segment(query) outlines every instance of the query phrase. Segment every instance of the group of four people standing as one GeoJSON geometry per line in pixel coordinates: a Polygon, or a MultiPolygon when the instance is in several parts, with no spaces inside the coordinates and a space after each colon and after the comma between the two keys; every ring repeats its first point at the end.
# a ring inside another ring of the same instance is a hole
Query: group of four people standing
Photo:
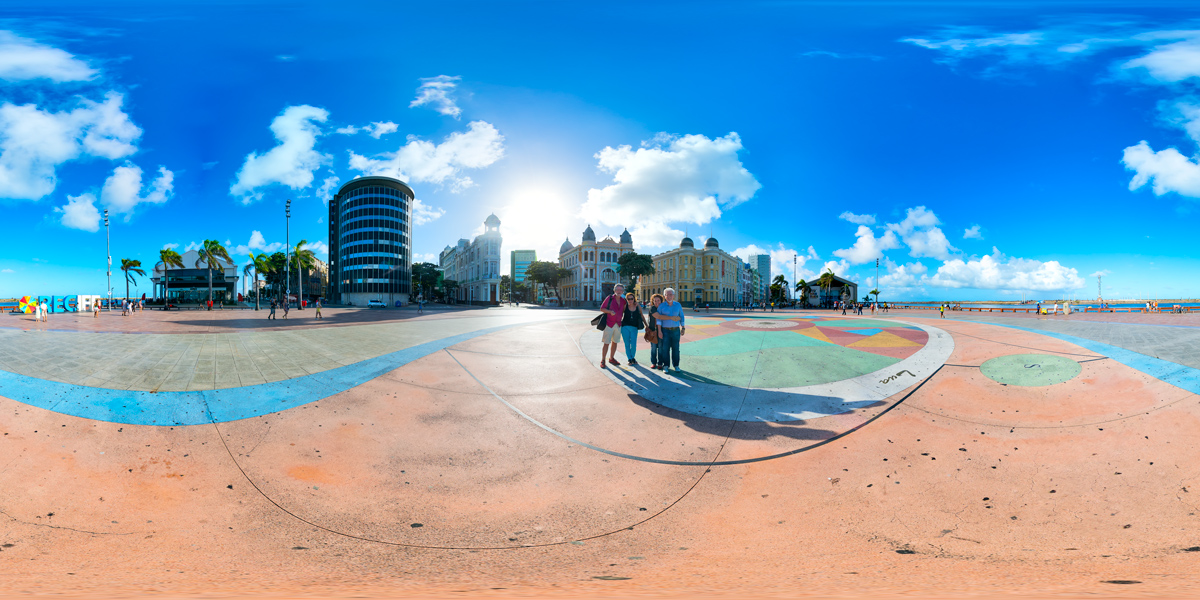
{"type": "Polygon", "coordinates": [[[651,368],[666,371],[672,368],[675,373],[680,373],[680,338],[685,332],[685,315],[681,304],[675,300],[675,291],[671,288],[664,289],[664,294],[654,294],[651,299],[648,321],[633,293],[624,293],[624,285],[616,284],[612,294],[603,301],[601,309],[606,316],[605,327],[602,334],[602,349],[600,368],[607,368],[608,363],[618,367],[620,363],[615,359],[618,332],[624,342],[626,355],[630,365],[637,365],[636,354],[638,331],[646,330],[645,339],[650,342],[651,368]]]}

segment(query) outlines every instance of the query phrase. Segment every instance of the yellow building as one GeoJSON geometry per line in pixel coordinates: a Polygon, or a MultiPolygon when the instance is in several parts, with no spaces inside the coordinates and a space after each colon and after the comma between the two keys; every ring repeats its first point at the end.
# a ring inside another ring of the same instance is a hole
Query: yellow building
{"type": "Polygon", "coordinates": [[[582,240],[580,246],[573,246],[567,239],[560,248],[559,265],[571,273],[558,284],[564,306],[581,306],[589,303],[594,304],[611,294],[614,287],[622,278],[618,274],[620,256],[634,252],[632,238],[627,229],[620,235],[620,240],[616,241],[609,237],[597,242],[595,233],[589,225],[582,235],[582,240]]]}
{"type": "Polygon", "coordinates": [[[667,288],[675,288],[678,302],[718,305],[732,305],[738,301],[738,290],[740,282],[741,260],[719,249],[717,238],[709,238],[702,249],[697,249],[690,238],[684,237],[678,248],[653,256],[655,274],[643,277],[639,287],[639,298],[648,301],[654,293],[662,293],[667,288]]]}

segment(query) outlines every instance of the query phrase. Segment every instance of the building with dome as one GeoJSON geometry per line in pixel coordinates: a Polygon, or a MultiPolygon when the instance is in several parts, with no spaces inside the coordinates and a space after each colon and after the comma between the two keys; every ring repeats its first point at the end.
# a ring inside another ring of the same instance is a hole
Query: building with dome
{"type": "Polygon", "coordinates": [[[718,239],[709,236],[702,248],[697,248],[691,238],[684,237],[677,248],[653,256],[655,274],[643,278],[639,294],[639,300],[648,301],[654,293],[662,293],[667,288],[675,288],[678,302],[690,306],[695,303],[723,306],[730,306],[741,302],[742,296],[740,292],[743,264],[741,260],[720,249],[718,239]]]}
{"type": "Polygon", "coordinates": [[[500,300],[500,287],[501,281],[500,268],[502,238],[499,231],[500,221],[497,216],[491,213],[484,222],[485,229],[483,234],[470,241],[464,238],[459,240],[455,246],[446,246],[439,256],[439,265],[443,272],[443,281],[453,280],[459,286],[450,294],[451,299],[461,303],[484,304],[498,304],[500,300]]]}
{"type": "Polygon", "coordinates": [[[559,265],[569,271],[570,275],[559,284],[559,291],[563,304],[567,306],[581,306],[599,302],[612,292],[613,287],[619,282],[625,283],[629,291],[633,291],[629,283],[618,275],[619,256],[634,252],[632,237],[626,228],[616,241],[610,235],[599,241],[590,225],[584,231],[579,245],[575,246],[567,238],[560,248],[559,265]]]}

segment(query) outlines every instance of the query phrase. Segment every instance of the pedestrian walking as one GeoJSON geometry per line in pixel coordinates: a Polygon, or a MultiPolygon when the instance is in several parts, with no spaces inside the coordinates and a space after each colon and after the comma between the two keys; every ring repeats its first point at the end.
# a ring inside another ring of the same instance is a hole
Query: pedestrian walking
{"type": "Polygon", "coordinates": [[[600,368],[606,368],[606,363],[619,367],[621,363],[615,360],[615,352],[617,348],[617,337],[620,331],[622,318],[627,301],[624,295],[624,287],[621,283],[614,286],[613,293],[604,299],[600,307],[602,312],[606,315],[605,326],[602,335],[602,350],[600,368]]]}
{"type": "Polygon", "coordinates": [[[94,301],[92,305],[93,318],[98,318],[100,311],[100,302],[94,301]]]}
{"type": "Polygon", "coordinates": [[[322,303],[322,299],[317,297],[315,305],[315,318],[319,319],[323,318],[321,313],[322,303]]]}
{"type": "Polygon", "coordinates": [[[662,332],[657,320],[658,308],[664,299],[661,294],[656,293],[651,296],[651,304],[645,338],[650,344],[651,368],[659,370],[664,370],[664,363],[660,351],[662,336],[662,332]]]}
{"type": "Polygon", "coordinates": [[[423,306],[424,302],[422,298],[417,300],[418,310],[418,314],[423,314],[423,306]]]}
{"type": "Polygon", "coordinates": [[[285,321],[288,317],[290,306],[290,298],[285,298],[283,302],[283,317],[285,321]]]}
{"type": "Polygon", "coordinates": [[[940,318],[945,318],[944,315],[946,305],[942,303],[939,307],[940,318]]]}
{"type": "Polygon", "coordinates": [[[276,299],[272,298],[270,305],[270,312],[267,318],[269,320],[276,319],[276,313],[277,303],[276,299]]]}
{"type": "Polygon", "coordinates": [[[635,293],[629,292],[625,294],[626,306],[622,314],[621,327],[621,333],[625,347],[625,352],[629,365],[637,365],[636,351],[638,332],[646,328],[646,321],[641,309],[636,300],[635,293]]]}
{"type": "Polygon", "coordinates": [[[669,368],[673,367],[675,373],[679,374],[680,352],[679,348],[681,338],[685,333],[685,315],[681,304],[675,301],[675,290],[667,287],[664,291],[664,301],[659,305],[656,317],[658,326],[662,335],[660,339],[659,356],[664,372],[669,368]]]}

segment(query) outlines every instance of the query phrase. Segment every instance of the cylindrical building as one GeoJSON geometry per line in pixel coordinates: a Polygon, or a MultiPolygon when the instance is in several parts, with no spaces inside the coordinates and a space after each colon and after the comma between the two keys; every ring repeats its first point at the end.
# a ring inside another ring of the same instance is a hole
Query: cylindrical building
{"type": "Polygon", "coordinates": [[[330,293],[332,303],[366,306],[369,300],[380,300],[393,307],[397,301],[408,303],[411,284],[411,221],[414,192],[406,183],[390,177],[367,176],[355,179],[343,185],[329,203],[330,293]]]}

